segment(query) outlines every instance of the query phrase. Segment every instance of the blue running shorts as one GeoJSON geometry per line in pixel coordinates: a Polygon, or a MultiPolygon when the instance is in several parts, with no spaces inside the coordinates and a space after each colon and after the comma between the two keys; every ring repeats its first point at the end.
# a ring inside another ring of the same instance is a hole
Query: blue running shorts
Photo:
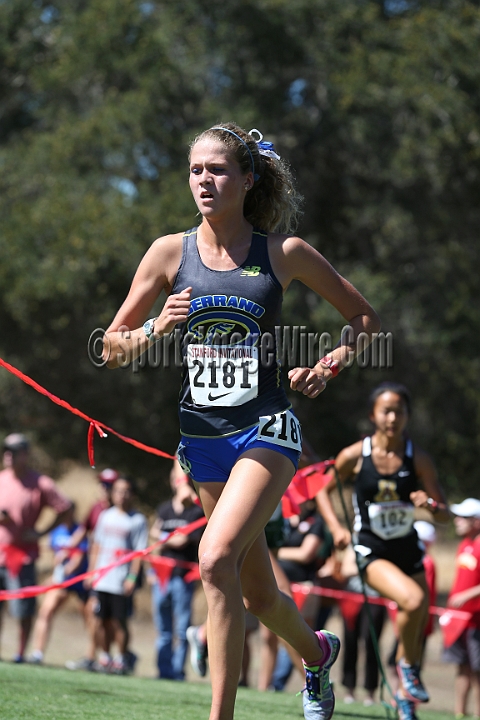
{"type": "Polygon", "coordinates": [[[301,452],[257,439],[258,424],[248,429],[227,436],[213,437],[190,437],[182,435],[177,451],[177,457],[182,468],[196,483],[209,482],[227,482],[231,471],[238,459],[245,451],[255,448],[264,448],[276,451],[290,459],[296,472],[301,452]]]}

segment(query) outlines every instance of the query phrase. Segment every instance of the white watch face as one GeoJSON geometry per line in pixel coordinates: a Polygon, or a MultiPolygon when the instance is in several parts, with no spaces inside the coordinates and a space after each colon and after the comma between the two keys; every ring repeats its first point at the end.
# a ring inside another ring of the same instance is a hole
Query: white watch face
{"type": "Polygon", "coordinates": [[[149,320],[144,323],[143,328],[145,333],[148,339],[153,334],[154,328],[154,320],[149,320]]]}

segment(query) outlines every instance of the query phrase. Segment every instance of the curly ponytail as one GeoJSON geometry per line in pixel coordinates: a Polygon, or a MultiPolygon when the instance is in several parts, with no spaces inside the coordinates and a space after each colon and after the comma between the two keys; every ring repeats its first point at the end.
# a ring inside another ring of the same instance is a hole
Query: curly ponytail
{"type": "Polygon", "coordinates": [[[260,154],[258,144],[253,136],[234,123],[229,122],[216,125],[197,136],[191,144],[191,149],[200,139],[211,138],[223,142],[233,154],[244,174],[252,170],[255,177],[254,185],[246,195],[244,207],[244,216],[253,226],[268,232],[279,232],[292,233],[296,230],[301,212],[302,196],[298,193],[290,167],[284,160],[260,154]]]}

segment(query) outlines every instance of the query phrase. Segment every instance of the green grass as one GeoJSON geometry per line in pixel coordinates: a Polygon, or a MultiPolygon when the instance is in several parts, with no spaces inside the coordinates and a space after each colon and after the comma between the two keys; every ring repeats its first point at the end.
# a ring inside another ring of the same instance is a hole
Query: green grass
{"type": "MultiPolygon", "coordinates": [[[[210,706],[210,686],[202,683],[178,683],[141,678],[106,676],[90,673],[74,673],[60,669],[0,663],[0,718],[7,720],[207,720],[210,706]]],[[[235,720],[299,720],[303,718],[301,698],[289,693],[261,693],[254,690],[240,688],[238,693],[235,720]]],[[[349,720],[356,718],[386,718],[385,710],[380,706],[368,709],[359,704],[347,706],[338,701],[334,718],[349,720]]],[[[420,710],[418,720],[452,720],[452,714],[420,710]]]]}

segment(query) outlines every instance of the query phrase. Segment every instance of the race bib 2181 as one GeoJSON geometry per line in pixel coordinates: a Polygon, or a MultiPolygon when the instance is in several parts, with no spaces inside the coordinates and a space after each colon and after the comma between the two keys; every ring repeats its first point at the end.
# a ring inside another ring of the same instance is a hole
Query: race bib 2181
{"type": "Polygon", "coordinates": [[[258,396],[258,348],[244,345],[222,346],[191,344],[187,348],[187,362],[192,399],[195,404],[213,406],[239,406],[258,396]]]}

